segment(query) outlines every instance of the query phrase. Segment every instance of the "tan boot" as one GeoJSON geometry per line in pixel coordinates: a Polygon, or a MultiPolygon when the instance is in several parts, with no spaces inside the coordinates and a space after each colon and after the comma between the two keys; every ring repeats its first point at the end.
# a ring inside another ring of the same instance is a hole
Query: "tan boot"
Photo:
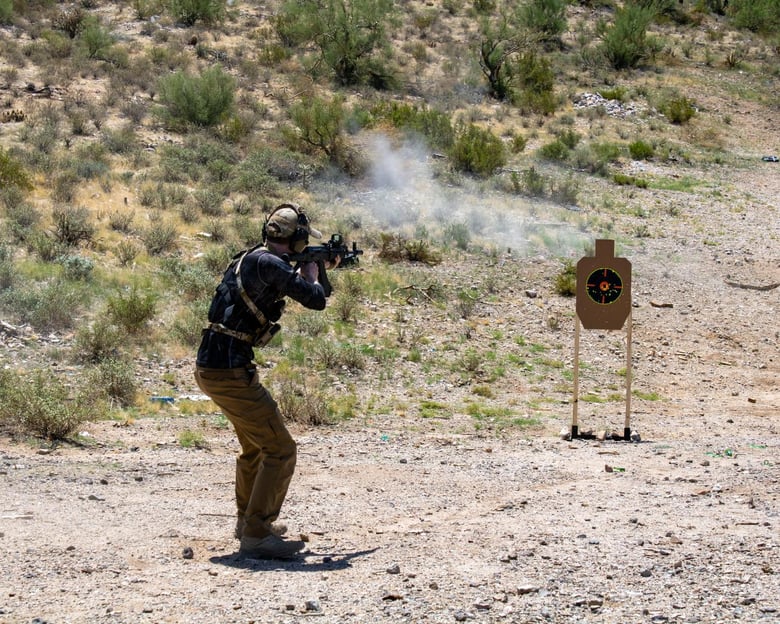
{"type": "MultiPolygon", "coordinates": [[[[270,529],[273,534],[280,537],[286,534],[289,528],[283,523],[272,523],[270,529]]],[[[242,537],[245,524],[243,516],[239,516],[238,515],[234,532],[234,537],[240,540],[242,537]]]]}
{"type": "Polygon", "coordinates": [[[242,557],[256,559],[285,559],[292,558],[305,547],[304,541],[284,540],[276,535],[272,534],[262,538],[255,538],[247,536],[242,537],[240,547],[239,553],[242,557]]]}

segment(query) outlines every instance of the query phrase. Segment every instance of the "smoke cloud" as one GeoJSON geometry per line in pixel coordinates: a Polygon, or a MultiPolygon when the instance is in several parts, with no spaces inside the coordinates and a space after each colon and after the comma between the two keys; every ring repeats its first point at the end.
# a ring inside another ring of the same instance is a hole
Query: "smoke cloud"
{"type": "Polygon", "coordinates": [[[480,188],[478,182],[464,177],[456,186],[437,176],[435,160],[424,144],[410,141],[395,146],[385,135],[375,135],[370,143],[367,155],[370,161],[369,175],[361,188],[355,188],[346,199],[363,221],[370,220],[378,228],[411,237],[429,236],[440,239],[451,226],[467,227],[472,243],[521,253],[541,247],[557,255],[571,255],[582,251],[584,235],[566,223],[557,221],[550,216],[555,210],[551,205],[522,197],[480,188]]]}

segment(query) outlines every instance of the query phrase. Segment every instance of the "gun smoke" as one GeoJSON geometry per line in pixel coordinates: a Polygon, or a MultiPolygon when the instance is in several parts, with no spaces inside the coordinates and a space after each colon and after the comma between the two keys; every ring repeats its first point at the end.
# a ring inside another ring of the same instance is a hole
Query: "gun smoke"
{"type": "Polygon", "coordinates": [[[486,187],[488,182],[481,183],[465,176],[460,176],[457,185],[447,183],[446,175],[439,172],[437,156],[429,153],[424,143],[409,141],[396,145],[385,135],[376,135],[369,145],[368,156],[370,163],[369,175],[361,187],[354,189],[344,202],[365,222],[369,220],[380,229],[410,238],[425,238],[444,239],[453,227],[467,228],[471,243],[499,250],[511,249],[513,253],[540,253],[564,256],[576,256],[582,251],[585,235],[570,224],[551,216],[556,212],[565,212],[562,207],[517,195],[509,195],[486,187]]]}

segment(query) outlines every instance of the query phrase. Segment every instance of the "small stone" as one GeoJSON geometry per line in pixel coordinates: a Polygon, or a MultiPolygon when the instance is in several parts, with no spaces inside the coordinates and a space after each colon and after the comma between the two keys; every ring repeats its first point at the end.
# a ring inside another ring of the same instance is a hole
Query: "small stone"
{"type": "Polygon", "coordinates": [[[652,576],[652,571],[650,568],[646,568],[648,569],[645,569],[640,572],[640,576],[647,578],[652,576]]]}
{"type": "Polygon", "coordinates": [[[185,559],[190,560],[188,559],[193,559],[194,555],[194,551],[191,547],[187,546],[182,551],[182,557],[185,559]]]}
{"type": "Polygon", "coordinates": [[[532,289],[526,289],[525,291],[525,295],[529,298],[535,298],[538,296],[538,292],[536,290],[532,289]]]}
{"type": "Polygon", "coordinates": [[[400,566],[396,563],[386,569],[386,573],[391,575],[400,574],[400,566]]]}
{"type": "Polygon", "coordinates": [[[321,609],[320,604],[318,600],[307,600],[305,603],[305,610],[308,612],[319,612],[321,609]]]}

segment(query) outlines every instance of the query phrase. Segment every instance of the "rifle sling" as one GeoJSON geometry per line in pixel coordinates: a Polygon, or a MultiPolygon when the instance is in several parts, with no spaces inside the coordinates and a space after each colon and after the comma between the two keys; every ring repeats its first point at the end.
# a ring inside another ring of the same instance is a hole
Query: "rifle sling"
{"type": "Polygon", "coordinates": [[[239,293],[244,302],[248,308],[254,315],[257,319],[261,328],[265,327],[269,322],[265,316],[257,307],[246,292],[243,285],[240,272],[241,264],[243,260],[249,252],[245,252],[238,261],[235,268],[236,281],[239,293]]]}

